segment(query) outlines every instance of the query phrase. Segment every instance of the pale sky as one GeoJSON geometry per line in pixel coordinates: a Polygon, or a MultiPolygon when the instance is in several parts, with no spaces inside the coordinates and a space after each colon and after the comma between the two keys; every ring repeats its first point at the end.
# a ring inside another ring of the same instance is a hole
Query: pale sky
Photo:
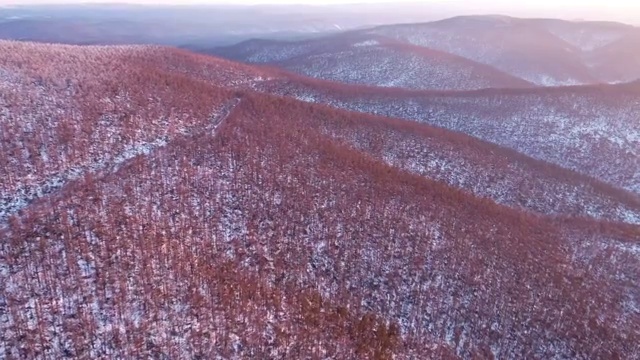
{"type": "MultiPolygon", "coordinates": [[[[0,0],[0,4],[10,5],[29,4],[56,3],[124,3],[147,4],[167,3],[174,4],[231,4],[317,4],[315,5],[328,4],[361,3],[387,3],[398,2],[391,0],[172,0],[163,0],[159,1],[149,0],[45,0],[0,0]]],[[[422,0],[421,3],[465,3],[471,5],[481,4],[502,5],[517,3],[522,6],[527,7],[563,7],[567,6],[586,7],[613,8],[640,8],[640,5],[634,0],[537,0],[523,1],[501,0],[422,0]]]]}

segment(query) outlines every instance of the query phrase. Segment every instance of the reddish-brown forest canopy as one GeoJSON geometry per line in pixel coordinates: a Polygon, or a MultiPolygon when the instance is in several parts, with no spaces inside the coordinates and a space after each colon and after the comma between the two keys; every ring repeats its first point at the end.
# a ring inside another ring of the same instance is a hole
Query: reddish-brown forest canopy
{"type": "Polygon", "coordinates": [[[638,210],[638,202],[616,187],[471,137],[421,124],[354,113],[259,92],[284,74],[166,48],[148,47],[80,47],[3,42],[0,60],[1,125],[2,199],[7,205],[0,229],[0,355],[6,358],[339,358],[343,359],[640,358],[638,295],[640,228],[606,210],[621,205],[628,214],[638,210]],[[505,174],[504,187],[488,193],[480,189],[497,171],[505,174]],[[565,188],[578,188],[573,198],[542,199],[565,188]],[[473,163],[463,182],[453,167],[464,162],[473,163]],[[453,166],[430,169],[428,162],[453,166]]]}

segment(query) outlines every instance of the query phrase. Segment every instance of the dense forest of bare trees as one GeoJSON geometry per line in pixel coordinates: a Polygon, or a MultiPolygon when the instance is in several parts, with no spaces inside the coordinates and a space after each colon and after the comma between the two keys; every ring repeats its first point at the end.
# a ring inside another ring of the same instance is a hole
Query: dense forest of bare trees
{"type": "MultiPolygon", "coordinates": [[[[149,141],[164,135],[163,144],[98,171],[86,171],[8,215],[0,227],[0,352],[5,358],[343,358],[347,359],[474,358],[639,358],[640,352],[637,279],[640,230],[634,225],[601,221],[586,217],[545,216],[517,209],[515,190],[506,186],[505,207],[481,192],[405,165],[415,153],[460,151],[462,160],[472,161],[469,149],[482,148],[499,153],[502,149],[428,127],[345,112],[326,107],[249,91],[251,81],[272,76],[174,50],[157,48],[74,48],[8,43],[24,52],[54,59],[56,52],[100,54],[92,76],[51,61],[51,70],[43,71],[42,94],[22,90],[44,105],[26,113],[26,100],[9,101],[7,87],[18,86],[39,72],[37,65],[23,65],[18,54],[1,65],[5,115],[0,123],[13,131],[0,151],[10,164],[5,171],[15,176],[1,185],[7,194],[36,175],[38,182],[77,164],[94,164],[86,151],[118,153],[130,139],[149,141]],[[48,146],[49,161],[39,166],[42,155],[12,160],[31,146],[48,146]],[[210,128],[211,119],[233,100],[240,99],[216,131],[210,128]],[[79,89],[64,98],[64,89],[49,84],[63,74],[79,89]],[[100,124],[110,114],[129,114],[111,126],[100,124]],[[109,64],[127,70],[106,72],[109,64]],[[121,98],[117,106],[98,106],[121,98]],[[69,122],[59,126],[56,115],[69,122]],[[48,108],[59,100],[60,108],[48,108]]],[[[574,186],[581,178],[505,152],[509,165],[540,169],[549,181],[574,186]]],[[[605,186],[587,182],[579,195],[599,206],[609,206],[622,196],[605,186]]],[[[584,215],[562,202],[548,213],[584,215]]],[[[525,183],[555,191],[545,180],[525,183]]],[[[526,178],[526,170],[513,170],[514,177],[526,178]]],[[[472,167],[469,173],[491,175],[472,167]]]]}
{"type": "MultiPolygon", "coordinates": [[[[153,65],[150,60],[159,61],[163,64],[180,64],[179,58],[189,54],[148,47],[79,47],[8,42],[2,42],[1,74],[0,89],[3,95],[0,101],[4,109],[0,116],[0,163],[3,169],[3,178],[0,182],[0,220],[4,220],[33,200],[86,173],[112,168],[138,154],[146,153],[164,144],[177,133],[187,133],[194,127],[206,124],[232,95],[223,88],[210,86],[195,78],[188,77],[178,71],[170,72],[153,65]]],[[[241,79],[243,72],[211,61],[209,80],[225,86],[230,79],[241,79]]]]}
{"type": "Polygon", "coordinates": [[[343,112],[334,113],[328,110],[331,115],[310,119],[309,123],[324,133],[384,161],[389,164],[435,180],[439,180],[482,197],[490,198],[498,203],[550,215],[588,217],[640,224],[640,199],[627,192],[593,179],[548,163],[536,160],[507,149],[458,133],[417,123],[343,112]]]}
{"type": "Polygon", "coordinates": [[[340,84],[297,77],[289,77],[261,83],[260,88],[264,91],[294,97],[306,101],[326,104],[349,110],[411,120],[463,133],[519,152],[525,155],[569,169],[633,193],[636,198],[640,195],[640,172],[636,171],[640,166],[640,124],[637,120],[640,116],[640,83],[573,87],[522,89],[490,89],[470,92],[422,91],[412,91],[404,89],[388,89],[340,84]]]}

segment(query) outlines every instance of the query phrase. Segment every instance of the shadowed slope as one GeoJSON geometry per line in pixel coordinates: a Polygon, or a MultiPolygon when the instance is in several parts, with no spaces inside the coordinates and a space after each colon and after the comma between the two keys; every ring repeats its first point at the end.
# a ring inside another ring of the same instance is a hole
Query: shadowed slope
{"type": "Polygon", "coordinates": [[[264,91],[295,97],[304,101],[317,102],[355,111],[408,119],[457,131],[512,149],[534,158],[546,161],[589,176],[617,187],[640,194],[640,156],[638,152],[640,148],[640,86],[636,83],[616,85],[528,89],[496,89],[471,92],[425,92],[350,86],[301,78],[280,79],[261,85],[264,91]]]}
{"type": "Polygon", "coordinates": [[[286,42],[259,40],[248,41],[231,47],[214,49],[212,53],[245,62],[272,65],[311,77],[343,82],[388,87],[398,87],[414,89],[467,90],[486,88],[511,88],[532,87],[530,83],[487,66],[452,54],[424,48],[378,36],[364,35],[356,33],[347,33],[325,38],[295,42],[286,42]]]}

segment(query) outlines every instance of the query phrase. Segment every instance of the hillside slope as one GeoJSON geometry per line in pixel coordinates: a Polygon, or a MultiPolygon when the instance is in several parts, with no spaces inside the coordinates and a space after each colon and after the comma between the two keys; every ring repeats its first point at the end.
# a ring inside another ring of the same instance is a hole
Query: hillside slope
{"type": "Polygon", "coordinates": [[[207,58],[206,63],[198,62],[200,56],[172,49],[141,46],[101,47],[84,47],[13,42],[0,42],[0,90],[3,95],[0,99],[0,165],[2,177],[0,184],[0,222],[32,200],[63,185],[67,181],[80,177],[87,173],[118,166],[123,161],[165,145],[169,139],[177,133],[188,133],[189,129],[213,118],[233,95],[223,88],[256,80],[260,73],[253,69],[222,60],[207,58]],[[185,76],[190,70],[180,64],[190,64],[198,69],[200,77],[216,83],[216,87],[207,86],[202,80],[185,76]],[[171,67],[171,71],[162,68],[160,64],[171,67]]]}
{"type": "Polygon", "coordinates": [[[470,92],[426,92],[351,86],[299,78],[292,79],[274,79],[259,85],[265,91],[351,110],[407,119],[429,124],[464,133],[501,146],[513,149],[521,153],[586,175],[636,194],[640,194],[640,137],[640,87],[638,82],[618,85],[527,89],[517,90],[490,90],[470,92]]]}
{"type": "Polygon", "coordinates": [[[536,19],[521,19],[502,16],[463,16],[430,23],[384,26],[367,31],[367,33],[390,38],[416,45],[451,53],[485,64],[538,85],[549,86],[588,84],[603,82],[628,82],[638,79],[637,68],[639,64],[636,60],[628,59],[625,67],[615,72],[604,68],[619,65],[619,59],[629,52],[637,52],[640,48],[640,44],[636,41],[629,43],[630,47],[611,47],[614,43],[628,37],[637,39],[640,29],[623,24],[594,22],[573,22],[558,20],[536,19]]]}
{"type": "Polygon", "coordinates": [[[486,88],[513,88],[532,87],[530,83],[487,66],[449,53],[424,48],[392,40],[384,37],[347,33],[324,38],[294,42],[258,40],[245,42],[229,47],[211,50],[213,54],[249,63],[266,64],[311,77],[348,83],[392,87],[417,89],[454,90],[470,90],[486,88]]]}
{"type": "MultiPolygon", "coordinates": [[[[461,159],[470,159],[473,148],[497,152],[492,162],[508,152],[470,138],[416,124],[361,115],[249,90],[272,84],[268,73],[170,49],[138,48],[100,48],[94,65],[130,68],[125,76],[103,86],[104,73],[69,72],[64,63],[52,62],[50,67],[28,65],[36,56],[24,56],[27,73],[12,73],[20,79],[42,72],[44,84],[74,84],[78,90],[54,111],[76,128],[86,120],[67,104],[82,100],[85,89],[103,102],[123,97],[117,111],[136,106],[134,133],[144,133],[148,121],[151,134],[167,134],[166,143],[96,172],[86,172],[22,207],[0,230],[0,312],[0,356],[11,358],[107,357],[112,358],[343,358],[347,359],[478,358],[634,358],[640,356],[638,269],[639,226],[583,219],[534,215],[455,188],[392,160],[413,154],[405,150],[432,137],[440,138],[420,149],[420,154],[449,143],[438,156],[461,149],[461,159]],[[169,123],[153,126],[156,113],[145,113],[136,101],[152,98],[157,90],[169,123]],[[136,55],[118,59],[113,51],[136,55]],[[378,129],[383,134],[366,148],[378,129]]],[[[50,158],[65,159],[66,151],[83,151],[83,143],[45,138],[48,126],[33,126],[34,145],[47,144],[50,158]]],[[[82,64],[76,48],[25,44],[23,55],[68,53],[69,64],[82,64]]],[[[61,93],[25,93],[45,104],[54,103],[61,93]]],[[[125,138],[133,135],[112,124],[103,127],[125,138]]],[[[109,137],[95,137],[97,149],[108,149],[109,137]]],[[[16,119],[30,119],[25,107],[17,107],[16,119]]],[[[68,169],[67,159],[48,165],[59,170],[68,169]]],[[[34,173],[46,180],[47,166],[34,173]]],[[[11,148],[1,151],[11,161],[11,148]]]]}
{"type": "MultiPolygon", "coordinates": [[[[0,156],[6,163],[0,201],[0,221],[5,220],[34,200],[85,174],[114,170],[124,161],[166,145],[175,135],[190,133],[194,127],[209,125],[235,96],[230,89],[257,89],[290,75],[240,65],[217,59],[165,48],[145,47],[64,47],[6,43],[7,51],[14,55],[6,58],[3,70],[5,74],[4,89],[12,89],[13,95],[6,101],[12,105],[5,114],[3,152],[0,156]],[[74,79],[68,77],[68,69],[81,67],[83,61],[93,65],[74,79]],[[153,97],[140,96],[147,88],[157,89],[153,97]],[[201,89],[192,96],[183,95],[189,89],[201,89]],[[123,83],[133,90],[118,88],[123,83]],[[45,58],[49,59],[48,67],[42,66],[45,58]],[[18,60],[26,64],[21,68],[17,67],[18,60]],[[62,151],[56,151],[58,143],[63,145],[62,151]],[[72,109],[74,116],[65,116],[72,109]]],[[[635,223],[640,222],[639,201],[611,187],[575,174],[453,132],[438,130],[431,127],[345,113],[316,126],[326,133],[360,150],[372,154],[388,163],[509,206],[552,215],[581,216],[635,223]],[[339,129],[331,128],[329,124],[340,124],[339,129]]]]}
{"type": "Polygon", "coordinates": [[[577,173],[459,133],[418,123],[344,112],[331,113],[309,124],[337,140],[389,164],[433,180],[441,181],[482,198],[489,198],[496,202],[510,207],[547,215],[583,217],[625,222],[640,225],[640,199],[627,192],[577,173]]]}
{"type": "Polygon", "coordinates": [[[424,342],[444,343],[460,356],[535,357],[638,355],[637,342],[636,288],[628,284],[637,271],[637,259],[627,250],[637,247],[637,228],[600,224],[554,223],[509,210],[386,166],[332,142],[295,120],[310,113],[308,107],[248,96],[244,99],[214,139],[207,132],[175,141],[147,157],[139,157],[114,174],[100,179],[88,178],[64,188],[60,195],[33,205],[8,228],[9,245],[4,248],[7,315],[4,321],[10,355],[20,351],[30,357],[61,354],[102,356],[163,355],[176,358],[191,354],[262,357],[332,356],[362,358],[427,356],[434,348],[424,342]],[[597,239],[610,238],[606,244],[580,240],[564,233],[586,229],[597,239]],[[31,338],[51,347],[19,347],[31,338]],[[594,248],[605,253],[595,258],[585,257],[594,248]],[[597,273],[586,271],[595,265],[607,270],[597,273]]]}

